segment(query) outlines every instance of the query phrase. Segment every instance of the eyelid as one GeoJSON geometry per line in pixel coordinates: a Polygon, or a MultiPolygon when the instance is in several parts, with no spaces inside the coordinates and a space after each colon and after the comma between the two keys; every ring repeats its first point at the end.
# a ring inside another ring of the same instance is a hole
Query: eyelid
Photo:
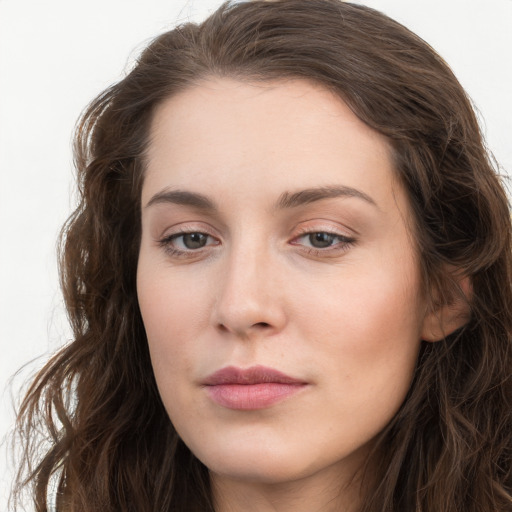
{"type": "Polygon", "coordinates": [[[170,243],[174,241],[184,237],[188,235],[196,234],[200,234],[215,241],[216,243],[205,244],[204,246],[197,249],[183,248],[178,249],[184,252],[196,252],[204,247],[207,247],[213,245],[218,245],[218,241],[210,234],[198,231],[187,231],[185,232],[178,232],[170,235],[164,238],[161,242],[168,242],[170,243]]]}
{"type": "Polygon", "coordinates": [[[162,232],[161,234],[156,237],[156,240],[159,241],[163,239],[169,238],[174,235],[184,234],[191,233],[202,233],[207,234],[219,240],[220,235],[216,229],[208,223],[191,221],[192,222],[183,222],[177,223],[171,226],[167,226],[162,232]]]}
{"type": "Polygon", "coordinates": [[[353,239],[358,237],[359,233],[353,229],[349,228],[338,223],[329,222],[324,219],[315,219],[301,222],[299,226],[294,229],[293,234],[293,238],[296,238],[306,234],[323,232],[321,233],[327,233],[349,239],[353,239]]]}
{"type": "MultiPolygon", "coordinates": [[[[331,231],[323,230],[310,230],[297,235],[290,241],[292,242],[305,237],[309,235],[320,233],[329,235],[340,239],[346,243],[351,243],[355,242],[355,238],[347,236],[343,234],[331,231]]],[[[300,245],[298,244],[292,244],[295,245],[300,245]]]]}
{"type": "Polygon", "coordinates": [[[294,246],[300,247],[302,251],[314,256],[324,257],[331,256],[339,256],[357,242],[356,236],[353,230],[343,229],[339,226],[328,225],[325,221],[320,222],[316,221],[308,221],[305,225],[301,225],[294,233],[289,243],[294,246]],[[330,235],[339,239],[339,241],[333,245],[322,248],[318,248],[299,243],[298,240],[304,237],[316,233],[324,233],[330,235]],[[351,231],[350,235],[347,231],[351,231]]]}
{"type": "Polygon", "coordinates": [[[154,241],[170,256],[176,258],[188,258],[192,259],[201,255],[212,247],[220,245],[220,237],[216,232],[216,230],[207,224],[196,222],[187,222],[183,223],[179,223],[164,230],[163,234],[154,241]],[[202,247],[195,249],[180,248],[173,246],[173,241],[177,238],[193,233],[201,233],[213,239],[217,243],[210,243],[202,247]]]}

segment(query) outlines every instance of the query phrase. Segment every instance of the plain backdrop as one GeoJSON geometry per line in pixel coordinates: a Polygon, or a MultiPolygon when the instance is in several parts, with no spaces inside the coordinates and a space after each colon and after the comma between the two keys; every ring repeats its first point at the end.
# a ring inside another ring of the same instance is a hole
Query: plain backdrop
{"type": "MultiPolygon", "coordinates": [[[[127,66],[152,37],[184,21],[201,19],[221,3],[217,0],[89,0],[83,3],[64,0],[0,0],[0,440],[13,425],[13,407],[20,399],[20,388],[31,373],[42,366],[47,357],[70,339],[58,285],[55,246],[59,230],[74,205],[74,181],[70,144],[74,124],[84,106],[105,87],[122,77],[127,66]]],[[[383,11],[415,31],[435,48],[451,66],[476,105],[489,146],[505,172],[512,172],[512,0],[369,0],[360,2],[383,11]]],[[[7,454],[7,442],[0,444],[0,512],[6,509],[7,488],[12,479],[12,466],[7,454]]]]}

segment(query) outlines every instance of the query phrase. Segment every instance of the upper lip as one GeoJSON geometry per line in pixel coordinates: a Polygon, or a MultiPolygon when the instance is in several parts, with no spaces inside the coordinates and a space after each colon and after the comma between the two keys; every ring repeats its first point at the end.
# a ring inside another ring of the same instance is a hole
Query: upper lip
{"type": "Polygon", "coordinates": [[[266,383],[299,384],[305,384],[304,381],[289,376],[275,369],[259,365],[244,369],[231,366],[225,367],[215,372],[206,378],[202,383],[207,386],[224,385],[233,384],[246,385],[266,383]]]}

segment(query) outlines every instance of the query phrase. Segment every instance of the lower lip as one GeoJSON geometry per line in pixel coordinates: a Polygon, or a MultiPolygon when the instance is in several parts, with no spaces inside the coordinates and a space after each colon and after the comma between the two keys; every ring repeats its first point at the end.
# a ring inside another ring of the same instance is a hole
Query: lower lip
{"type": "Polygon", "coordinates": [[[218,404],[229,409],[244,410],[255,410],[269,407],[295,394],[304,388],[306,384],[266,383],[261,383],[257,384],[244,385],[234,384],[226,384],[207,386],[207,391],[211,399],[218,404]]]}

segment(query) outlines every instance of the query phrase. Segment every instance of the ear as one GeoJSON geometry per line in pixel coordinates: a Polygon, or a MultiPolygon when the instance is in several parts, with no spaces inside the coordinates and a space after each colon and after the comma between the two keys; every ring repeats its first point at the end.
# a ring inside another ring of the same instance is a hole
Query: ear
{"type": "Polygon", "coordinates": [[[438,301],[436,306],[426,313],[423,322],[421,334],[421,339],[425,341],[432,342],[440,341],[453,332],[468,323],[471,315],[470,300],[472,292],[472,287],[470,278],[466,276],[458,280],[449,300],[438,301]]]}

